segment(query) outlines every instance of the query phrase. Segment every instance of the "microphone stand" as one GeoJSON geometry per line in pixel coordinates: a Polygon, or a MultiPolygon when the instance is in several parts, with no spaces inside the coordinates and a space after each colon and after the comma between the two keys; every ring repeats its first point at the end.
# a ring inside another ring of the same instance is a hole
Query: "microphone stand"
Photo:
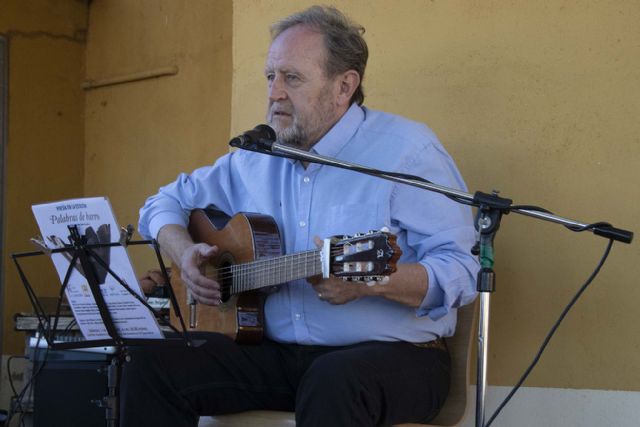
{"type": "Polygon", "coordinates": [[[476,427],[484,427],[487,372],[490,294],[495,291],[494,254],[493,243],[501,221],[502,215],[511,212],[563,225],[573,231],[591,231],[596,235],[629,244],[633,238],[633,232],[613,227],[607,223],[588,224],[555,215],[549,212],[527,207],[514,207],[511,199],[499,197],[496,191],[491,194],[479,192],[473,194],[432,183],[418,177],[382,171],[301,150],[266,139],[250,138],[235,138],[228,143],[234,147],[269,155],[289,158],[301,161],[326,165],[346,169],[413,186],[445,195],[456,202],[474,206],[478,208],[475,220],[475,227],[479,234],[478,242],[472,249],[473,255],[478,255],[481,267],[477,279],[477,288],[480,300],[479,323],[477,343],[478,343],[476,403],[476,427]]]}

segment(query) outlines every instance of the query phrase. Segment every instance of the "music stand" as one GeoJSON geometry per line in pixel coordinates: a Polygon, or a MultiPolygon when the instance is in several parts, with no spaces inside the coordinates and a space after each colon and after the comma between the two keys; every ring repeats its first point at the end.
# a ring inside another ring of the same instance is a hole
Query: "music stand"
{"type": "Polygon", "coordinates": [[[130,226],[122,230],[119,242],[88,244],[86,236],[81,236],[77,225],[68,225],[70,233],[69,239],[70,244],[62,248],[50,249],[43,242],[32,239],[43,250],[30,252],[15,253],[11,255],[38,320],[39,328],[51,350],[71,350],[95,347],[110,346],[116,348],[107,372],[107,382],[108,394],[97,404],[105,409],[105,418],[107,426],[117,427],[119,416],[118,389],[122,363],[127,357],[126,347],[130,346],[153,345],[193,345],[186,331],[186,327],[168,276],[167,270],[162,259],[158,244],[155,240],[130,241],[134,229],[130,226]],[[97,249],[118,246],[152,244],[159,266],[168,288],[170,301],[174,308],[176,316],[179,320],[181,331],[174,327],[168,320],[155,310],[109,267],[108,263],[96,253],[97,249]],[[97,273],[97,266],[102,269],[155,315],[159,322],[182,336],[178,338],[151,339],[145,338],[124,338],[120,335],[101,291],[97,273]],[[68,342],[63,342],[56,340],[57,326],[64,295],[74,268],[80,268],[88,283],[91,294],[110,339],[104,339],[68,342]],[[53,253],[65,253],[70,261],[57,301],[56,311],[52,318],[45,311],[18,260],[21,258],[52,254],[53,253]]]}

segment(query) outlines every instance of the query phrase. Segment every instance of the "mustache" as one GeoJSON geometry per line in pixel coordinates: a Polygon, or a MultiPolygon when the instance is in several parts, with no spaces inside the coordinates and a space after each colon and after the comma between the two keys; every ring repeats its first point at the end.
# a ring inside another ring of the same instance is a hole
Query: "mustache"
{"type": "Polygon", "coordinates": [[[268,113],[270,117],[274,115],[276,113],[284,114],[293,115],[294,111],[294,110],[293,106],[289,105],[284,105],[277,103],[273,103],[269,105],[268,113]]]}

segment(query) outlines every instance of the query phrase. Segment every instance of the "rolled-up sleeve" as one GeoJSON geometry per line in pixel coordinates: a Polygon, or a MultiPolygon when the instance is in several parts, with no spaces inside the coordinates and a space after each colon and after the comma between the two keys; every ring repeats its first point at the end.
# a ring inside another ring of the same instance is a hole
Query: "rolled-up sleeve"
{"type": "MultiPolygon", "coordinates": [[[[443,195],[415,187],[399,184],[394,189],[392,200],[392,220],[400,230],[407,230],[400,240],[407,250],[407,257],[402,262],[415,262],[421,264],[427,272],[429,284],[428,290],[416,312],[417,316],[428,316],[434,320],[441,318],[455,308],[472,302],[476,295],[475,282],[479,264],[477,258],[470,253],[476,239],[471,208],[451,200],[443,195]]],[[[406,173],[423,177],[436,184],[465,191],[466,187],[453,161],[433,136],[420,151],[413,154],[406,164],[406,173]]]]}
{"type": "Polygon", "coordinates": [[[477,259],[470,252],[474,240],[467,237],[473,230],[466,227],[461,227],[456,229],[448,230],[428,238],[425,243],[433,246],[419,262],[427,271],[429,279],[429,289],[417,311],[418,316],[429,315],[434,321],[447,314],[451,308],[456,308],[468,304],[473,301],[476,295],[475,284],[475,279],[478,269],[477,259]]]}

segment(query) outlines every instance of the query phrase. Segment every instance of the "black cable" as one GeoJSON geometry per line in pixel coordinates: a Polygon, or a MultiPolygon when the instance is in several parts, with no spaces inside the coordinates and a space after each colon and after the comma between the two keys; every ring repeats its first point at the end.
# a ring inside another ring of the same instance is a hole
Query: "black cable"
{"type": "MultiPolygon", "coordinates": [[[[572,231],[577,232],[590,231],[596,228],[608,227],[612,227],[611,223],[603,222],[597,222],[582,226],[574,225],[564,225],[564,227],[572,231]]],[[[532,205],[513,205],[508,208],[511,210],[517,209],[520,210],[525,210],[541,212],[552,215],[556,215],[554,213],[544,208],[532,205]]]]}
{"type": "Polygon", "coordinates": [[[74,327],[76,326],[77,322],[75,318],[73,318],[61,333],[61,337],[68,336],[74,333],[74,327]]]}
{"type": "Polygon", "coordinates": [[[512,205],[508,208],[511,209],[525,210],[541,212],[549,214],[553,214],[552,212],[544,208],[533,205],[512,205]]]}
{"type": "Polygon", "coordinates": [[[614,240],[610,239],[608,244],[602,257],[596,268],[574,296],[566,307],[565,307],[560,316],[547,335],[532,362],[508,395],[498,407],[485,425],[485,427],[489,427],[498,415],[522,385],[533,369],[537,364],[542,354],[543,353],[552,337],[570,310],[591,283],[600,271],[606,260],[611,250],[614,240]]]}
{"type": "MultiPolygon", "coordinates": [[[[9,378],[13,393],[14,391],[15,405],[11,406],[9,413],[7,417],[6,425],[10,425],[11,422],[16,413],[21,413],[18,424],[25,427],[24,420],[25,411],[22,407],[22,402],[28,389],[33,394],[33,390],[32,386],[36,378],[45,365],[46,364],[49,352],[49,347],[46,348],[42,362],[38,367],[37,363],[40,339],[42,339],[42,334],[38,334],[38,338],[32,354],[32,365],[31,376],[28,381],[23,387],[19,394],[17,392],[12,384],[10,373],[9,370],[9,378]],[[14,406],[20,409],[18,411],[14,410],[14,406]]],[[[9,363],[6,368],[9,369],[9,363]]],[[[26,356],[20,356],[26,358],[26,356]]]]}
{"type": "Polygon", "coordinates": [[[16,358],[20,358],[25,359],[28,357],[24,356],[19,356],[11,355],[7,360],[7,374],[9,382],[10,387],[13,394],[13,396],[17,396],[18,393],[13,382],[11,370],[11,361],[16,358]]]}
{"type": "Polygon", "coordinates": [[[17,413],[24,413],[24,409],[22,407],[22,397],[24,389],[19,394],[17,391],[13,382],[11,368],[11,361],[15,358],[26,358],[26,356],[10,356],[7,361],[7,374],[11,390],[12,390],[12,398],[14,398],[14,404],[10,406],[10,408],[6,422],[9,426],[13,417],[17,413]],[[14,410],[15,407],[18,410],[14,410]]]}
{"type": "Polygon", "coordinates": [[[584,226],[576,226],[566,225],[565,227],[571,230],[576,232],[589,231],[595,228],[602,227],[611,227],[611,224],[606,222],[595,222],[597,223],[588,224],[584,226]]]}

